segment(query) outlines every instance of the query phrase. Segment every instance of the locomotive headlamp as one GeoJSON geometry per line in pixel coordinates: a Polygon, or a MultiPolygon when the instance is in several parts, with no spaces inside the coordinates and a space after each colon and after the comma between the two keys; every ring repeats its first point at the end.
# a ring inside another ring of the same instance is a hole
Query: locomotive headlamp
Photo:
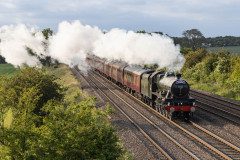
{"type": "Polygon", "coordinates": [[[191,107],[191,112],[195,112],[196,108],[195,107],[191,107]]]}

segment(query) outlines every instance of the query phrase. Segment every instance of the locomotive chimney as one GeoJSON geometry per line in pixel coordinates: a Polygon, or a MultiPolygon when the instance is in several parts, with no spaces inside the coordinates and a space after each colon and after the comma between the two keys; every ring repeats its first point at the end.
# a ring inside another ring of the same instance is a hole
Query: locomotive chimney
{"type": "Polygon", "coordinates": [[[181,78],[181,74],[179,73],[176,75],[177,79],[180,79],[181,78]]]}

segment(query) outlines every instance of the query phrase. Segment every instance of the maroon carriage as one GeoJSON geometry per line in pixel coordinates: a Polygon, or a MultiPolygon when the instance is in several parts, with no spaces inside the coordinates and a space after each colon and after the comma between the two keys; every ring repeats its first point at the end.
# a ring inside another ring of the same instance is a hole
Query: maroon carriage
{"type": "Polygon", "coordinates": [[[116,62],[112,62],[111,65],[111,78],[116,82],[119,84],[123,84],[123,74],[124,76],[123,72],[124,68],[128,66],[127,63],[118,61],[114,61],[116,62]]]}
{"type": "Polygon", "coordinates": [[[147,73],[151,71],[151,70],[142,69],[142,67],[138,66],[128,66],[124,68],[124,85],[128,88],[134,92],[142,93],[141,92],[141,77],[143,73],[147,73]]]}

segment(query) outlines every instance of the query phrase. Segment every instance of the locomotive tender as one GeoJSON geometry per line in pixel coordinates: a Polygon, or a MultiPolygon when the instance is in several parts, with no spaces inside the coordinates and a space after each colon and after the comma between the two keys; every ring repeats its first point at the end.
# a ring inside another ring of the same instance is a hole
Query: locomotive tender
{"type": "Polygon", "coordinates": [[[169,72],[155,71],[143,68],[139,66],[129,66],[126,62],[118,61],[111,61],[109,62],[105,59],[100,58],[94,55],[89,54],[86,58],[87,63],[98,72],[106,77],[133,95],[160,112],[164,115],[171,119],[172,117],[181,116],[183,119],[188,120],[190,115],[194,112],[196,108],[195,103],[195,99],[189,97],[189,92],[190,88],[188,83],[184,80],[182,80],[180,75],[175,76],[174,73],[169,72]]]}

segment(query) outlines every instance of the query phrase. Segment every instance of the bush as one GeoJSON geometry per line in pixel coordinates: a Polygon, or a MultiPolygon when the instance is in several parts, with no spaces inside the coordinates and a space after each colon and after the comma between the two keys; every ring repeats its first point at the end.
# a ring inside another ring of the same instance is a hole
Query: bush
{"type": "MultiPolygon", "coordinates": [[[[0,132],[0,149],[2,149],[0,153],[1,158],[6,159],[65,159],[116,159],[122,156],[123,150],[116,135],[114,130],[108,121],[108,112],[103,110],[99,110],[94,107],[95,105],[94,98],[88,97],[83,97],[80,102],[72,100],[71,102],[64,100],[65,92],[63,92],[63,87],[57,83],[55,77],[47,74],[43,70],[32,68],[25,68],[20,73],[9,78],[4,78],[0,80],[0,115],[1,119],[0,132]],[[37,107],[43,114],[35,113],[37,107]],[[6,126],[6,119],[8,119],[8,123],[6,126]],[[6,115],[10,113],[12,116],[6,115]]],[[[75,96],[71,96],[79,100],[77,96],[81,96],[78,92],[74,92],[75,96]]]]}
{"type": "Polygon", "coordinates": [[[183,69],[190,68],[194,67],[197,63],[201,62],[204,57],[206,56],[207,52],[205,49],[199,49],[195,51],[191,51],[187,54],[186,55],[185,57],[186,59],[183,69]]]}
{"type": "Polygon", "coordinates": [[[186,53],[186,61],[182,70],[184,78],[189,81],[193,88],[208,91],[219,95],[238,100],[240,99],[240,71],[239,73],[240,67],[240,56],[232,55],[228,52],[224,51],[220,51],[216,53],[207,53],[203,50],[199,50],[195,52],[189,51],[189,53],[186,53]]]}

